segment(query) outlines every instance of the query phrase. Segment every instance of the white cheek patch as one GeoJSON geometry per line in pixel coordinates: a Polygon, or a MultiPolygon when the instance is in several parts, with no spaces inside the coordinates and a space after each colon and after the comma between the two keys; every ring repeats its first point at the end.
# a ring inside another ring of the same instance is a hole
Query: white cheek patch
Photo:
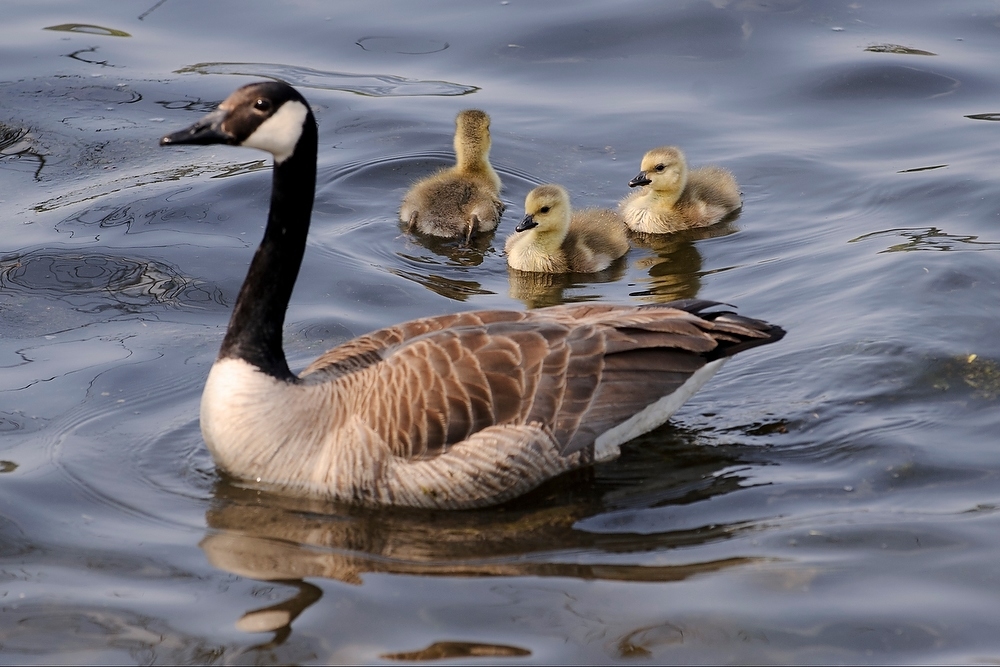
{"type": "Polygon", "coordinates": [[[308,113],[307,107],[299,101],[292,100],[284,103],[275,114],[262,123],[240,146],[258,148],[272,153],[276,164],[281,163],[291,156],[302,133],[304,122],[308,113]]]}

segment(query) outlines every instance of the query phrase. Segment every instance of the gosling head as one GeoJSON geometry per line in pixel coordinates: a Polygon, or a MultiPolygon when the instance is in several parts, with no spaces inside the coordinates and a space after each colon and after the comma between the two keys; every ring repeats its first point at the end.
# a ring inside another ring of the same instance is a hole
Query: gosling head
{"type": "Polygon", "coordinates": [[[484,111],[474,109],[460,111],[456,118],[456,131],[454,141],[454,146],[458,162],[462,164],[471,161],[479,161],[487,159],[491,144],[490,129],[490,118],[484,111]]]}
{"type": "Polygon", "coordinates": [[[564,233],[568,228],[571,216],[570,200],[568,192],[559,185],[550,184],[536,187],[528,193],[525,202],[525,216],[515,228],[516,233],[538,228],[537,233],[564,233]]]}
{"type": "Polygon", "coordinates": [[[246,85],[233,92],[217,109],[186,129],[167,135],[160,140],[160,145],[192,144],[196,145],[223,144],[258,148],[272,153],[276,164],[280,164],[293,154],[300,139],[308,128],[315,133],[315,121],[307,102],[295,89],[285,83],[270,81],[246,85]]]}
{"type": "Polygon", "coordinates": [[[655,191],[680,194],[687,182],[687,169],[685,157],[677,147],[667,146],[650,150],[644,156],[641,162],[641,172],[629,182],[629,187],[650,185],[651,189],[655,191]]]}

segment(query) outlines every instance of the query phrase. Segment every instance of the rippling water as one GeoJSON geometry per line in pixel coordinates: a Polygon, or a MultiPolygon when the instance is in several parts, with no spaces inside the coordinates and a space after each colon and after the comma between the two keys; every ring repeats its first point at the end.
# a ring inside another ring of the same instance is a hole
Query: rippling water
{"type": "Polygon", "coordinates": [[[149,0],[145,3],[5,2],[0,40],[0,642],[4,662],[350,662],[462,660],[541,662],[995,662],[1000,659],[1000,415],[1000,339],[996,334],[1000,237],[1000,124],[1000,7],[994,2],[650,2],[202,3],[149,0]],[[784,325],[789,337],[733,361],[666,426],[626,446],[619,460],[559,478],[512,504],[490,510],[448,513],[356,509],[273,496],[218,474],[202,443],[197,421],[200,392],[267,213],[270,171],[264,156],[224,147],[160,150],[156,139],[193,121],[243,83],[263,78],[287,79],[310,99],[320,123],[319,184],[309,247],[285,328],[290,364],[298,369],[325,348],[369,330],[416,316],[485,307],[530,307],[572,301],[652,302],[696,296],[737,304],[741,312],[784,325]],[[648,241],[601,275],[511,281],[499,250],[534,184],[562,182],[578,206],[614,206],[646,148],[680,144],[693,164],[720,164],[734,171],[744,191],[744,213],[726,225],[648,241]],[[448,161],[455,113],[470,106],[489,111],[507,211],[495,236],[469,249],[403,235],[395,216],[409,183],[448,161]]]}

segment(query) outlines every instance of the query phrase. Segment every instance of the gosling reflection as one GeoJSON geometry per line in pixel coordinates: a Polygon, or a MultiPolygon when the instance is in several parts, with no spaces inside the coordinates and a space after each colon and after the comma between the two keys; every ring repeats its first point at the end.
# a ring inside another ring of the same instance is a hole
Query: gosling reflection
{"type": "Polygon", "coordinates": [[[461,244],[454,240],[424,235],[420,235],[408,238],[406,251],[396,253],[406,265],[417,267],[418,270],[388,269],[394,274],[417,283],[437,294],[456,301],[465,301],[472,296],[494,293],[483,287],[479,281],[468,279],[471,275],[466,269],[481,265],[485,256],[489,251],[495,234],[491,231],[474,235],[468,244],[461,244]],[[432,257],[422,253],[414,245],[418,245],[437,256],[432,257]],[[453,277],[453,273],[459,273],[462,277],[453,277]]]}
{"type": "Polygon", "coordinates": [[[521,301],[530,309],[595,299],[599,298],[599,294],[589,295],[585,293],[565,294],[566,290],[581,288],[589,284],[615,282],[623,277],[628,266],[625,257],[617,258],[606,270],[592,273],[566,273],[558,274],[521,271],[508,266],[509,290],[510,297],[521,301]]]}
{"type": "Polygon", "coordinates": [[[423,273],[392,269],[390,273],[417,283],[437,294],[456,301],[466,301],[470,296],[488,294],[493,293],[482,287],[478,281],[456,279],[434,273],[423,273]]]}
{"type": "Polygon", "coordinates": [[[648,272],[650,279],[637,281],[637,285],[645,285],[645,290],[632,293],[632,296],[644,297],[646,301],[658,303],[697,297],[700,289],[703,259],[695,244],[696,241],[729,235],[737,231],[733,222],[740,216],[738,211],[714,226],[685,230],[669,234],[647,234],[631,232],[629,236],[633,247],[652,252],[636,259],[635,266],[648,272]]]}
{"type": "MultiPolygon", "coordinates": [[[[417,244],[454,265],[468,267],[479,266],[483,261],[484,256],[492,246],[496,231],[477,232],[466,244],[455,240],[427,235],[417,235],[408,238],[410,242],[417,244]]],[[[405,224],[399,227],[405,231],[405,224]]]]}

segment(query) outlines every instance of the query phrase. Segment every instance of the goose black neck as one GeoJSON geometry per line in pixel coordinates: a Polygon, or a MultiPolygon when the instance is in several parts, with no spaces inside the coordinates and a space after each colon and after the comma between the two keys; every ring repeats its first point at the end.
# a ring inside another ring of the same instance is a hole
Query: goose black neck
{"type": "Polygon", "coordinates": [[[297,381],[288,366],[283,349],[282,331],[287,308],[305,250],[315,191],[317,150],[317,127],[311,112],[305,120],[302,134],[292,155],[274,166],[270,209],[264,237],[256,251],[238,296],[218,358],[237,358],[249,362],[267,374],[284,381],[297,381]]]}

